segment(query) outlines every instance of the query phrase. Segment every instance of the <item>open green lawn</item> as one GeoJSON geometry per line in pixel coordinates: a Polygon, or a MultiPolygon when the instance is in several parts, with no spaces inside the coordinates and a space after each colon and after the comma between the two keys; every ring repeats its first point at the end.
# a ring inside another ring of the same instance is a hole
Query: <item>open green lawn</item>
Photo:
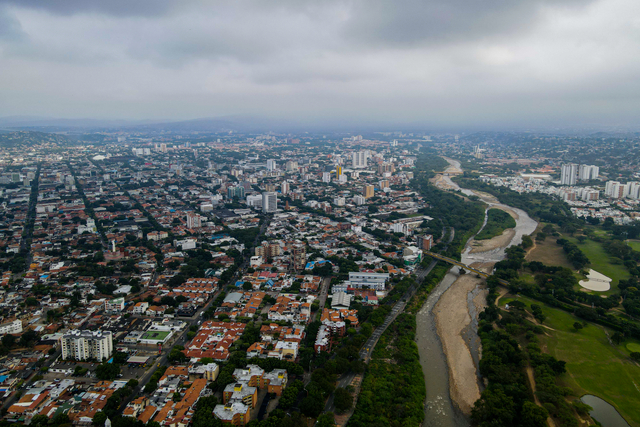
{"type": "Polygon", "coordinates": [[[640,344],[633,342],[629,342],[631,343],[627,343],[626,348],[631,352],[640,352],[640,344]]]}
{"type": "Polygon", "coordinates": [[[575,238],[569,237],[568,239],[575,243],[584,253],[589,259],[591,268],[613,279],[611,285],[611,290],[607,292],[597,292],[601,295],[607,295],[618,292],[617,286],[620,279],[626,279],[630,277],[628,270],[622,265],[617,265],[612,263],[609,256],[604,249],[601,244],[592,240],[588,239],[583,243],[579,243],[575,238]]]}
{"type": "Polygon", "coordinates": [[[640,241],[636,240],[628,240],[627,242],[630,247],[634,250],[636,251],[640,251],[640,241]]]}
{"type": "MultiPolygon", "coordinates": [[[[554,330],[547,330],[547,335],[541,336],[540,341],[543,349],[558,359],[566,361],[567,373],[560,377],[562,382],[575,391],[577,395],[592,394],[600,397],[616,407],[631,426],[640,427],[640,366],[629,359],[630,352],[628,342],[618,346],[610,344],[607,335],[613,333],[598,325],[590,324],[580,331],[573,330],[573,323],[581,320],[566,312],[550,307],[531,299],[521,297],[517,298],[529,307],[532,303],[540,305],[546,317],[544,324],[554,330]]],[[[498,302],[502,306],[515,298],[503,298],[498,302]]],[[[631,343],[640,347],[636,341],[631,343]]]]}

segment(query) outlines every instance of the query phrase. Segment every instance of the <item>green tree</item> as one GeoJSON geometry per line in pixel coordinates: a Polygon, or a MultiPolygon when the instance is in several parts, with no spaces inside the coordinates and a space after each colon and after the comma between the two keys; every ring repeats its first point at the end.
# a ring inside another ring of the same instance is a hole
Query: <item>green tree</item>
{"type": "Polygon", "coordinates": [[[96,377],[101,380],[112,380],[116,378],[121,373],[120,366],[116,364],[112,363],[108,363],[104,362],[99,365],[98,366],[95,371],[96,377]]]}
{"type": "Polygon", "coordinates": [[[525,401],[522,407],[520,418],[520,426],[525,427],[542,427],[546,426],[546,421],[549,415],[546,409],[543,408],[530,401],[525,401]]]}
{"type": "Polygon", "coordinates": [[[104,412],[100,411],[97,411],[92,420],[93,425],[97,427],[99,427],[104,426],[105,421],[107,420],[107,416],[104,412]]]}
{"type": "Polygon", "coordinates": [[[334,403],[336,408],[340,413],[345,412],[351,408],[353,403],[353,398],[349,392],[344,388],[340,388],[335,389],[334,396],[334,403]]]}

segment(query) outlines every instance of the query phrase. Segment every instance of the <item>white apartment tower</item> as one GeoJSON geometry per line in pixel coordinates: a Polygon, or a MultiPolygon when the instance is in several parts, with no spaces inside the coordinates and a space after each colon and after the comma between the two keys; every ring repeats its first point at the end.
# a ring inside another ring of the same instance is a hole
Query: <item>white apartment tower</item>
{"type": "Polygon", "coordinates": [[[277,209],[277,193],[273,192],[263,192],[262,195],[262,211],[265,213],[274,213],[277,209]]]}
{"type": "Polygon", "coordinates": [[[276,168],[276,161],[271,159],[269,160],[267,160],[267,167],[268,171],[274,171],[276,168]]]}
{"type": "Polygon", "coordinates": [[[288,181],[287,182],[286,180],[281,183],[281,192],[283,195],[287,195],[289,193],[290,189],[290,187],[288,181]]]}
{"type": "Polygon", "coordinates": [[[594,165],[580,165],[579,167],[579,171],[578,175],[580,180],[588,180],[597,179],[599,175],[599,167],[594,165]]]}
{"type": "Polygon", "coordinates": [[[367,166],[367,158],[366,153],[367,152],[363,151],[352,152],[352,167],[355,168],[366,168],[367,166]]]}
{"type": "Polygon", "coordinates": [[[575,185],[577,181],[578,171],[578,164],[563,164],[561,170],[561,185],[575,185]]]}
{"type": "Polygon", "coordinates": [[[99,361],[108,360],[111,356],[113,351],[112,336],[112,332],[106,331],[73,330],[63,335],[60,339],[60,344],[62,351],[62,358],[65,360],[83,360],[94,359],[99,361]]]}

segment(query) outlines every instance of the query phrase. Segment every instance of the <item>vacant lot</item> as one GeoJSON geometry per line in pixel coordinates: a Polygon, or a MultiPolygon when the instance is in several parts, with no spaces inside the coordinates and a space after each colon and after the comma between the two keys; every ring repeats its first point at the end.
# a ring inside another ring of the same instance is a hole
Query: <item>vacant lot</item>
{"type": "MultiPolygon", "coordinates": [[[[544,324],[553,329],[545,329],[546,334],[539,339],[543,349],[558,359],[566,361],[567,373],[559,377],[566,387],[570,387],[577,395],[592,394],[600,397],[616,407],[623,417],[633,426],[640,427],[640,412],[638,408],[640,401],[640,366],[629,359],[630,352],[625,342],[618,346],[611,344],[608,338],[613,332],[590,322],[583,330],[574,331],[573,324],[581,320],[564,311],[546,306],[542,303],[527,298],[519,297],[529,308],[532,303],[540,305],[546,317],[544,324]]],[[[502,298],[499,303],[502,306],[515,298],[502,298]]]]}

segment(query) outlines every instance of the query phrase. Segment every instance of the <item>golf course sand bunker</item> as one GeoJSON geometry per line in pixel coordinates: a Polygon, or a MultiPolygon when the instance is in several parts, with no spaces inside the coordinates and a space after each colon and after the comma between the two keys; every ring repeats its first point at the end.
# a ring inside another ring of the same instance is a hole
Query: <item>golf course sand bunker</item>
{"type": "Polygon", "coordinates": [[[580,280],[579,285],[588,290],[601,292],[608,291],[611,287],[611,283],[612,279],[592,269],[590,269],[587,275],[587,280],[580,280]]]}

